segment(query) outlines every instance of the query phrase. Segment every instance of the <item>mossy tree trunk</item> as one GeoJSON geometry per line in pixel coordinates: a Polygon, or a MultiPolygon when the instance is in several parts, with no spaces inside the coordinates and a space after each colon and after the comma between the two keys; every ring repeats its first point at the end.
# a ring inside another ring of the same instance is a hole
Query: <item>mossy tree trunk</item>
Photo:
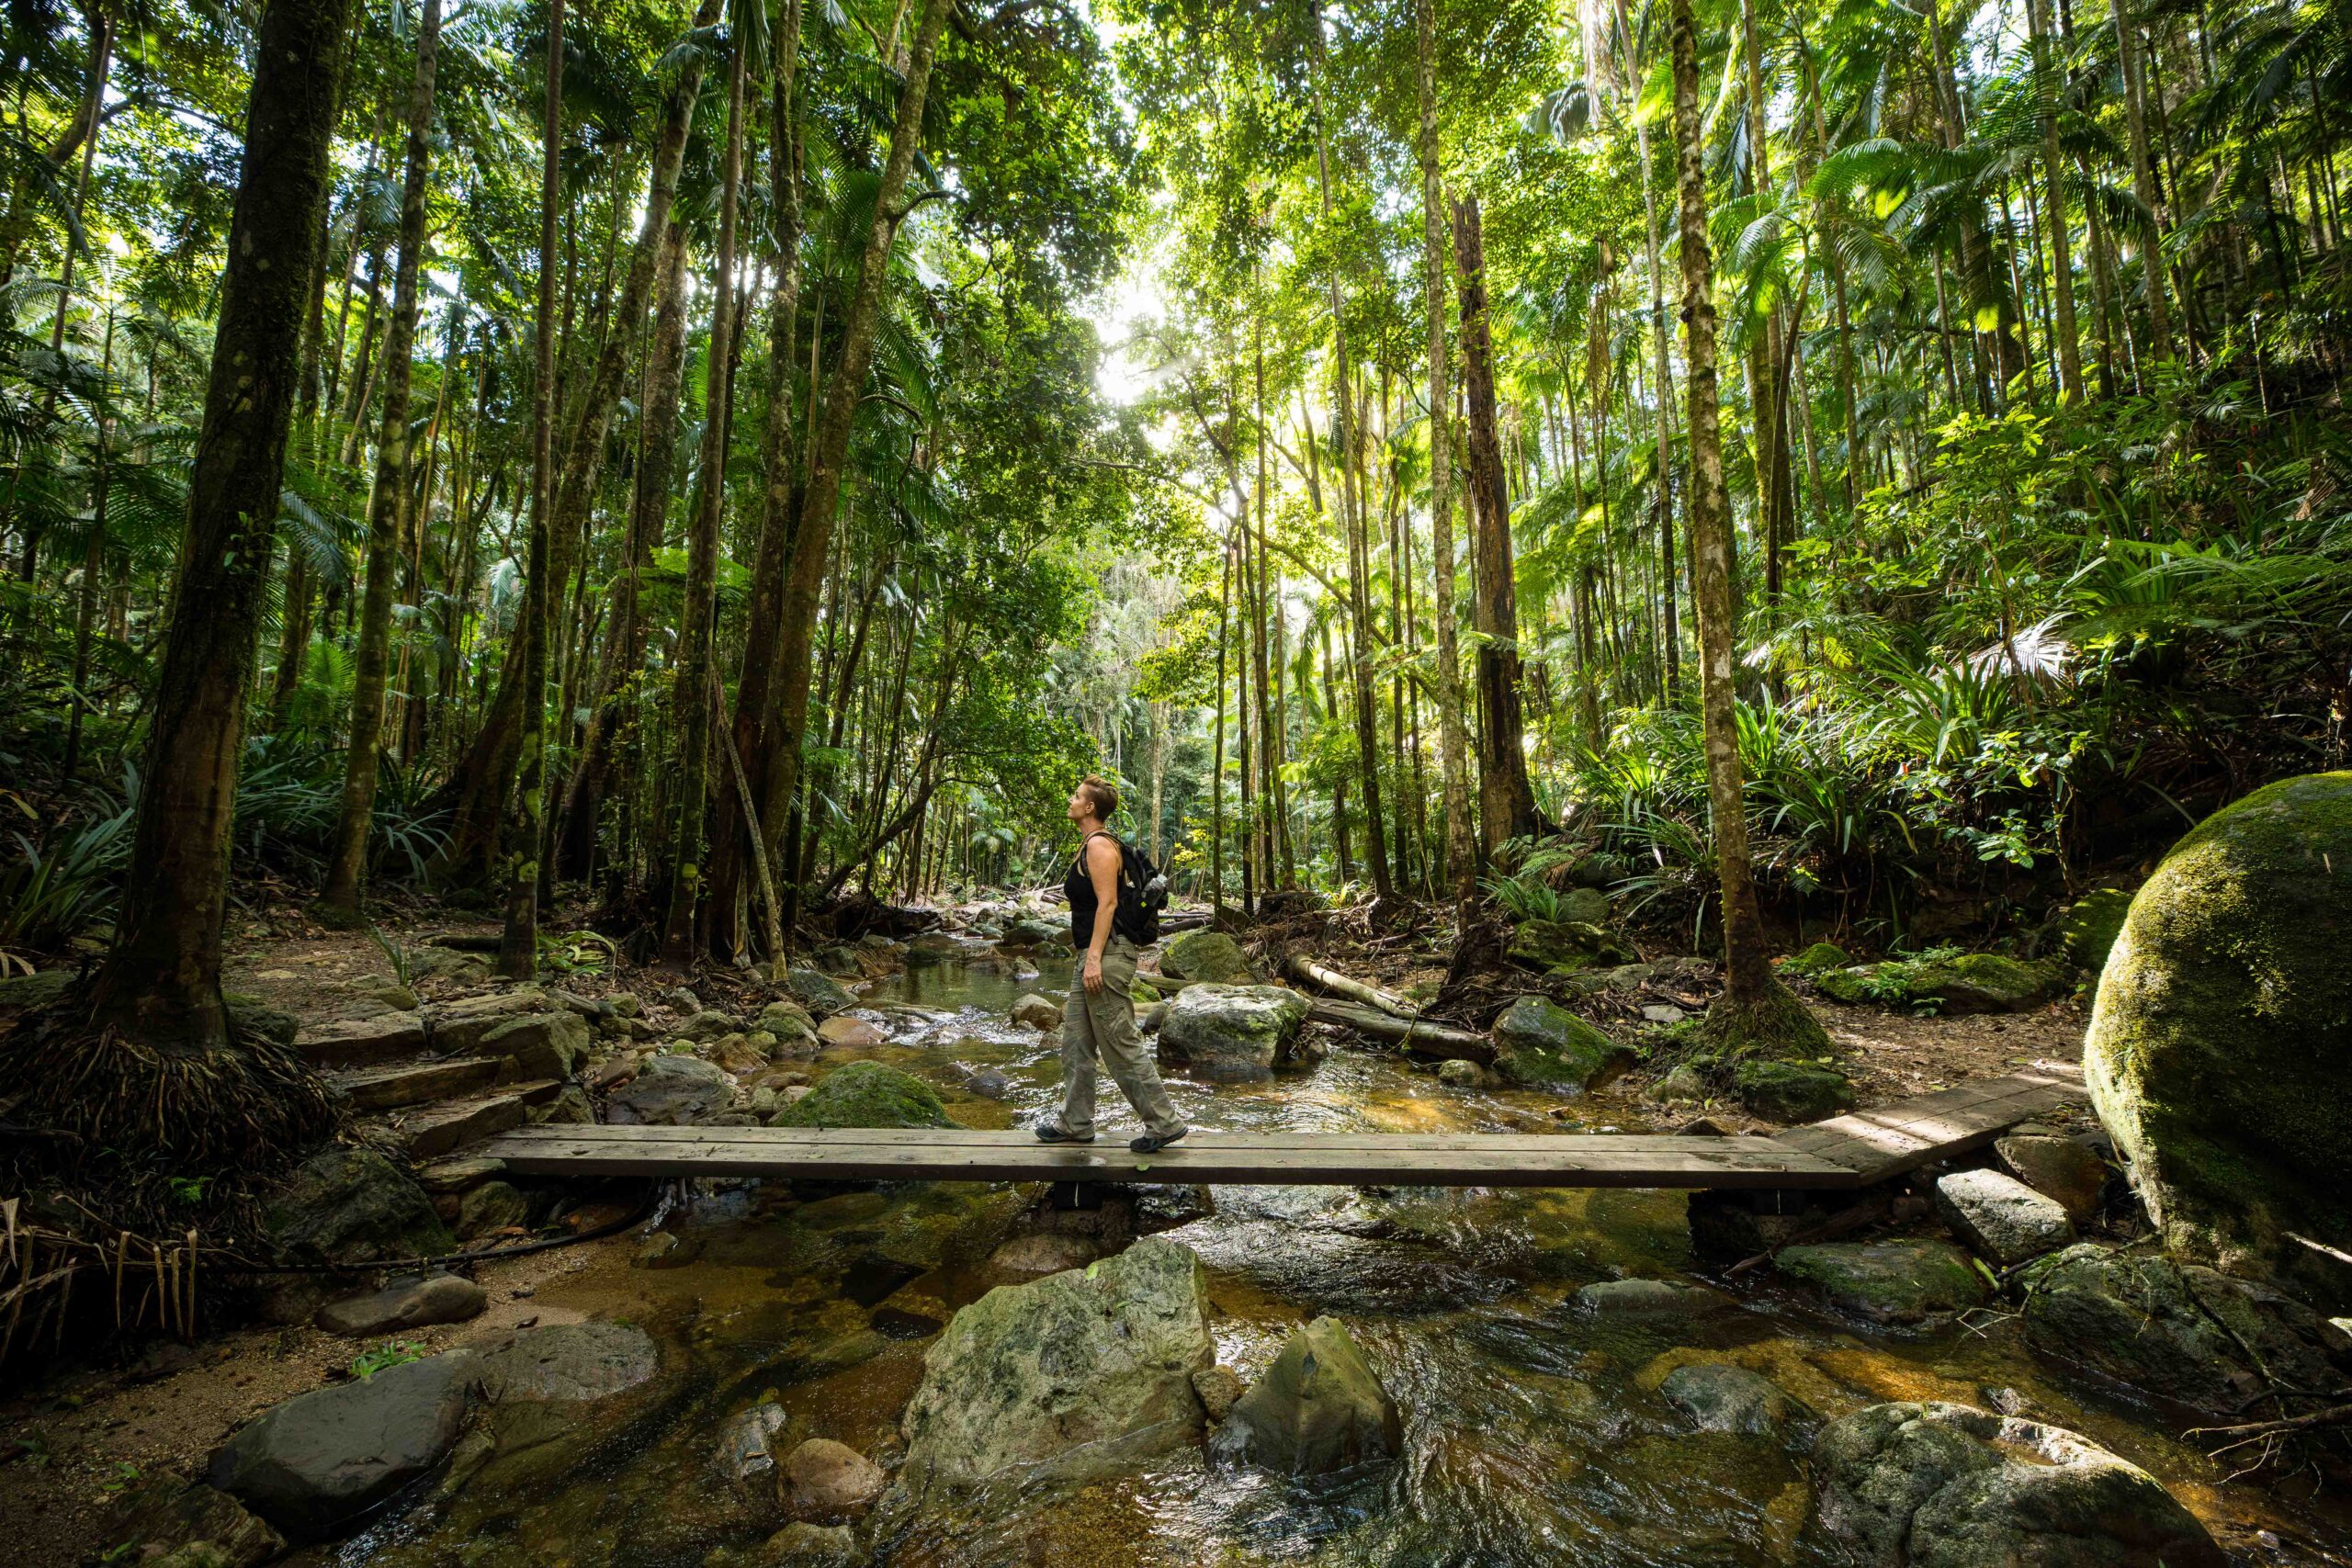
{"type": "Polygon", "coordinates": [[[385,707],[393,593],[407,530],[411,525],[409,432],[413,352],[418,314],[441,0],[425,0],[418,33],[407,130],[406,164],[392,309],[384,350],[384,392],[371,505],[366,577],[345,774],[325,880],[313,911],[330,924],[351,925],[361,918],[361,892],[379,767],[380,736],[385,707]]]}
{"type": "Polygon", "coordinates": [[[161,1045],[218,1046],[230,1039],[220,979],[230,841],[248,694],[280,500],[311,268],[330,187],[330,159],[350,0],[273,0],[262,17],[202,425],[190,473],[189,502],[171,615],[156,681],[145,770],[114,945],[96,983],[94,1019],[161,1045]]]}

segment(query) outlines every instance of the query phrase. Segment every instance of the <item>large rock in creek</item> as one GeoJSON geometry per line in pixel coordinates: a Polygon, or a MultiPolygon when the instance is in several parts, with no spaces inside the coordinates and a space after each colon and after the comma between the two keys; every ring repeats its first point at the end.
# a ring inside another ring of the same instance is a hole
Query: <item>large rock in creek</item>
{"type": "Polygon", "coordinates": [[[488,1296],[480,1284],[459,1276],[444,1273],[393,1280],[381,1289],[334,1300],[321,1307],[314,1321],[322,1331],[347,1337],[364,1337],[469,1320],[485,1310],[488,1296]]]}
{"type": "Polygon", "coordinates": [[[1170,940],[1162,949],[1159,966],[1161,975],[1179,980],[1231,985],[1254,985],[1263,980],[1235,939],[1225,932],[1204,929],[1182,933],[1170,940]]]}
{"type": "Polygon", "coordinates": [[[2215,814],[2177,843],[2134,899],[2102,975],[2084,1050],[2090,1095],[2169,1251],[2245,1275],[2295,1266],[2324,1269],[2324,1255],[2288,1239],[2293,1232],[2342,1250],[2352,1243],[2352,771],[2282,780],[2215,814]]]}
{"type": "Polygon", "coordinates": [[[1989,1284],[1966,1253],[1946,1242],[1928,1239],[1899,1239],[1871,1243],[1834,1243],[1784,1247],[1773,1261],[1782,1276],[1820,1292],[1831,1304],[1881,1323],[1915,1325],[1933,1316],[1983,1305],[1991,1292],[1989,1284]]]}
{"type": "Polygon", "coordinates": [[[436,1467],[457,1441],[476,1370],[472,1357],[457,1352],[383,1369],[367,1379],[305,1393],[277,1404],[242,1428],[212,1457],[205,1476],[209,1484],[237,1498],[293,1540],[308,1540],[328,1536],[436,1467]]]}
{"type": "Polygon", "coordinates": [[[2341,1381],[2328,1357],[2345,1359],[2343,1340],[2316,1313],[2274,1291],[2158,1255],[2120,1253],[2086,1242],[2068,1248],[2027,1270],[2024,1323],[2027,1342],[2037,1351],[2178,1405],[2219,1414],[2241,1410],[2247,1396],[2273,1385],[2304,1389],[2330,1387],[2341,1381]]]}
{"type": "Polygon", "coordinates": [[[1213,1081],[1245,1081],[1267,1078],[1277,1065],[1287,1058],[1309,1013],[1308,1003],[1296,993],[1280,987],[1205,983],[1190,986],[1171,1000],[1158,1034],[1160,1061],[1187,1068],[1196,1077],[1213,1081]]]}
{"type": "Polygon", "coordinates": [[[772,1117],[770,1125],[831,1128],[947,1127],[956,1125],[929,1085],[904,1073],[872,1062],[858,1062],[833,1070],[809,1092],[772,1117]]]}
{"type": "Polygon", "coordinates": [[[2064,1206],[2010,1175],[1991,1169],[1973,1169],[1948,1174],[1937,1180],[1934,1201],[1938,1213],[1950,1228],[1977,1253],[2004,1269],[2073,1244],[2076,1235],[2064,1206]]]}
{"type": "Polygon", "coordinates": [[[1044,1478],[1078,1482],[1114,1473],[1200,1440],[1204,1413],[1192,1376],[1215,1364],[1200,1265],[1189,1248],[1148,1236],[1112,1259],[1024,1284],[1000,1287],[958,1312],[925,1354],[923,1378],[901,1421],[907,1446],[900,1481],[912,1495],[1044,1478]]]}
{"type": "Polygon", "coordinates": [[[99,1560],[146,1564],[175,1562],[188,1568],[257,1568],[285,1553],[288,1542],[272,1528],[227,1494],[202,1483],[183,1486],[173,1481],[160,1480],[144,1485],[126,1497],[108,1522],[107,1534],[115,1546],[99,1560]]]}
{"type": "Polygon", "coordinates": [[[1402,1450],[1402,1425],[1396,1408],[1358,1347],[1339,1320],[1325,1315],[1295,1331],[1273,1364],[1233,1405],[1210,1445],[1216,1458],[1295,1475],[1317,1475],[1395,1458],[1402,1450]]]}
{"type": "Polygon", "coordinates": [[[665,1054],[646,1057],[632,1079],[611,1092],[606,1104],[606,1119],[614,1123],[652,1125],[692,1125],[707,1122],[728,1109],[732,1102],[733,1082],[720,1066],[690,1055],[665,1054]]]}
{"type": "Polygon", "coordinates": [[[815,1017],[823,1018],[855,1005],[855,998],[832,977],[817,969],[795,967],[787,970],[786,986],[795,999],[815,1017]]]}
{"type": "Polygon", "coordinates": [[[1490,1031],[1496,1046],[1494,1069],[1512,1084],[1578,1094],[1623,1070],[1631,1054],[1590,1024],[1544,997],[1530,995],[1518,998],[1497,1019],[1490,1031]]]}
{"type": "Polygon", "coordinates": [[[1811,1459],[1819,1486],[1816,1517],[1824,1531],[1857,1550],[1863,1562],[1896,1568],[2225,1568],[2227,1559],[2195,1517],[2150,1474],[2069,1430],[1956,1404],[1905,1402],[1871,1406],[1829,1423],[1815,1443],[1811,1459]]]}
{"type": "Polygon", "coordinates": [[[419,1185],[379,1153],[363,1147],[338,1147],[322,1151],[299,1168],[269,1200],[264,1213],[264,1228],[288,1260],[356,1266],[384,1260],[451,1254],[457,1242],[419,1185]]]}
{"type": "Polygon", "coordinates": [[[1701,1430],[1754,1436],[1777,1435],[1811,1414],[1809,1409],[1759,1372],[1733,1363],[1699,1362],[1680,1366],[1667,1374],[1657,1387],[1661,1395],[1689,1416],[1701,1430]]]}

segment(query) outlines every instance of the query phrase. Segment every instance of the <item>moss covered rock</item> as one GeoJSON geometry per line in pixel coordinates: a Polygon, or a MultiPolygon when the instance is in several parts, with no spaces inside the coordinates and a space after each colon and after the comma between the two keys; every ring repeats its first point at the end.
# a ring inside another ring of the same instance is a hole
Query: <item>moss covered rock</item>
{"type": "Polygon", "coordinates": [[[1160,973],[1174,979],[1232,985],[1256,985],[1262,980],[1238,942],[1226,932],[1204,929],[1181,933],[1167,942],[1160,957],[1160,973]]]}
{"type": "Polygon", "coordinates": [[[2060,913],[2052,925],[2057,945],[2071,964],[2086,972],[2090,985],[2096,985],[2122,927],[2133,897],[2128,890],[2109,887],[2091,890],[2060,913]]]}
{"type": "Polygon", "coordinates": [[[2293,1232],[2344,1249],[2352,1242],[2352,771],[2282,780],[2213,815],[2175,847],[2134,900],[2101,977],[2084,1055],[2093,1103],[2121,1150],[2136,1188],[2173,1253],[2241,1274],[2317,1265],[2321,1256],[2287,1239],[2293,1232]]]}
{"type": "Polygon", "coordinates": [[[1811,977],[1830,970],[1846,968],[1852,963],[1850,955],[1837,944],[1825,941],[1815,942],[1788,959],[1782,967],[1787,973],[1802,977],[1811,977]]]}
{"type": "Polygon", "coordinates": [[[1939,1012],[1951,1015],[2020,1011],[2041,1004],[2060,994],[2064,979],[2054,964],[2025,962],[1993,953],[1963,953],[1946,958],[1927,960],[1911,964],[1903,980],[1913,1000],[1936,1002],[1939,1012]]]}
{"type": "Polygon", "coordinates": [[[1510,1083],[1577,1094],[1623,1068],[1631,1054],[1589,1023],[1540,995],[1516,998],[1496,1021],[1491,1032],[1496,1047],[1494,1068],[1510,1083]]]}
{"type": "Polygon", "coordinates": [[[1740,1065],[1734,1084],[1743,1107],[1760,1119],[1786,1123],[1811,1122],[1851,1108],[1855,1102],[1851,1082],[1845,1075],[1830,1067],[1813,1064],[1759,1059],[1740,1065]]]}
{"type": "Polygon", "coordinates": [[[417,1182],[373,1149],[335,1146],[321,1152],[295,1170],[269,1199],[264,1213],[264,1229],[287,1258],[300,1263],[357,1266],[381,1260],[439,1256],[454,1251],[457,1242],[417,1182]]]}
{"type": "Polygon", "coordinates": [[[1854,965],[1820,970],[1809,976],[1817,990],[1833,1000],[1849,1005],[1859,1005],[1879,999],[1871,984],[1878,968],[1874,965],[1854,965]]]}
{"type": "Polygon", "coordinates": [[[955,1125],[935,1092],[925,1082],[875,1062],[857,1062],[835,1069],[807,1094],[773,1118],[771,1125],[832,1128],[945,1127],[955,1125]]]}
{"type": "Polygon", "coordinates": [[[1817,1290],[1834,1305],[1881,1323],[1908,1324],[1984,1304],[1990,1288],[1966,1253],[1946,1242],[1929,1239],[1899,1239],[1872,1243],[1838,1243],[1785,1247],[1775,1259],[1776,1269],[1787,1278],[1817,1290]]]}
{"type": "MultiPolygon", "coordinates": [[[[1637,961],[1639,955],[1630,944],[1598,921],[1531,919],[1516,925],[1506,953],[1511,962],[1544,972],[1575,972],[1595,967],[1611,967],[1637,961]]],[[[1605,917],[1606,904],[1600,895],[1578,889],[1601,904],[1601,913],[1605,917]]]]}

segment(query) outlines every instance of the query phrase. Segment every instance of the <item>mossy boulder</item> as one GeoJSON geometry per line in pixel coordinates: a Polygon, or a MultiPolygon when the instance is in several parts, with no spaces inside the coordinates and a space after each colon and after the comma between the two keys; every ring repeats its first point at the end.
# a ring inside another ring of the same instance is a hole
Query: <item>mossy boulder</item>
{"type": "Polygon", "coordinates": [[[2064,980],[2054,964],[2025,962],[1993,953],[1962,953],[1949,957],[1920,961],[1909,966],[1904,981],[1913,1000],[1934,1000],[1940,1013],[1948,1015],[2017,1012],[2040,1005],[2059,995],[2064,980]]]}
{"type": "MultiPolygon", "coordinates": [[[[1611,967],[1637,961],[1640,954],[1620,936],[1608,930],[1600,920],[1564,919],[1526,919],[1516,926],[1507,950],[1507,957],[1515,964],[1548,973],[1577,972],[1595,967],[1611,967]]],[[[1564,904],[1583,896],[1600,903],[1600,916],[1606,919],[1606,899],[1589,889],[1576,889],[1564,904]]],[[[1591,913],[1590,906],[1582,906],[1584,913],[1591,913]]]]}
{"type": "Polygon", "coordinates": [[[1837,944],[1824,941],[1815,942],[1788,959],[1782,967],[1786,973],[1801,977],[1812,977],[1831,970],[1846,968],[1852,964],[1851,956],[1837,944]]]}
{"type": "Polygon", "coordinates": [[[29,1011],[47,1007],[58,1001],[73,986],[76,971],[60,968],[0,977],[0,1011],[29,1011]]]}
{"type": "Polygon", "coordinates": [[[1775,1269],[1787,1279],[1819,1291],[1831,1304],[1877,1322],[1906,1325],[1984,1304],[1991,1287],[1965,1252],[1949,1243],[1929,1239],[1900,1239],[1871,1243],[1836,1243],[1785,1247],[1775,1258],[1775,1269]]]}
{"type": "Polygon", "coordinates": [[[1190,986],[1170,1001],[1158,1033],[1158,1056],[1163,1064],[1185,1068],[1197,1078],[1228,1082],[1262,1080],[1291,1058],[1308,1016],[1308,1003],[1295,992],[1280,987],[1204,983],[1190,986]]]}
{"type": "Polygon", "coordinates": [[[1877,965],[1865,964],[1828,968],[1813,973],[1809,977],[1816,989],[1830,999],[1847,1005],[1859,1005],[1881,999],[1871,985],[1877,972],[1877,965]]]}
{"type": "Polygon", "coordinates": [[[1758,1118],[1785,1123],[1811,1122],[1852,1108],[1855,1101],[1852,1085],[1847,1076],[1830,1067],[1815,1064],[1771,1060],[1756,1060],[1743,1063],[1736,1073],[1735,1087],[1742,1106],[1758,1118]]]}
{"type": "Polygon", "coordinates": [[[1180,933],[1166,943],[1160,955],[1160,973],[1173,979],[1229,985],[1257,985],[1262,980],[1238,942],[1226,932],[1204,929],[1180,933]]]}
{"type": "Polygon", "coordinates": [[[264,1211],[264,1229],[289,1261],[358,1267],[377,1261],[446,1255],[456,1250],[456,1240],[418,1183],[379,1153],[362,1147],[333,1147],[319,1153],[294,1171],[270,1198],[264,1211]]]}
{"type": "Polygon", "coordinates": [[[2109,887],[2091,890],[2060,913],[2052,922],[2052,934],[2069,963],[2086,973],[2089,983],[2095,987],[2122,928],[2133,897],[2130,891],[2109,887]]]}
{"type": "Polygon", "coordinates": [[[854,1006],[856,999],[831,976],[818,969],[795,967],[787,970],[786,986],[792,996],[810,1014],[817,1018],[827,1017],[854,1006]]]}
{"type": "Polygon", "coordinates": [[[223,998],[232,1032],[241,1040],[266,1040],[281,1046],[291,1047],[300,1029],[300,1021],[293,1012],[272,1006],[257,995],[237,992],[224,992],[223,998]]]}
{"type": "Polygon", "coordinates": [[[956,1125],[929,1085],[906,1074],[873,1062],[857,1062],[836,1069],[772,1120],[771,1125],[826,1128],[892,1128],[946,1127],[956,1125]]]}
{"type": "Polygon", "coordinates": [[[2177,843],[2133,901],[2101,978],[2084,1051],[2089,1093],[2169,1251],[2240,1275],[2318,1268],[2323,1255],[2288,1239],[2291,1232],[2343,1250],[2352,1243],[2352,771],[2282,780],[2215,814],[2177,843]]]}
{"type": "Polygon", "coordinates": [[[1517,998],[1497,1020],[1490,1032],[1496,1046],[1494,1067],[1504,1078],[1517,1085],[1578,1094],[1624,1068],[1632,1055],[1600,1031],[1546,998],[1532,995],[1517,998]]]}

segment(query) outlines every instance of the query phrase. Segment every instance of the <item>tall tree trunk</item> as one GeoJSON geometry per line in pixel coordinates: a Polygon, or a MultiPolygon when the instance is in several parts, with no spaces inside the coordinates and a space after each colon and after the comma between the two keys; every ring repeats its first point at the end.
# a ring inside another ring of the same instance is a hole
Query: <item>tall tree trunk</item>
{"type": "MultiPolygon", "coordinates": [[[[2055,111],[2046,107],[2041,116],[2045,183],[2044,222],[2052,252],[2053,333],[2057,342],[2061,399],[2071,401],[2082,399],[2084,389],[2072,272],[2072,253],[2055,111]]],[[[2043,90],[2052,100],[2063,93],[2063,85],[2049,31],[2046,0],[2028,0],[2032,52],[2043,90]]]]}
{"type": "Polygon", "coordinates": [[[843,470],[855,412],[863,398],[896,233],[906,214],[900,207],[921,130],[936,46],[950,0],[926,0],[908,61],[891,138],[842,344],[808,456],[808,479],[786,576],[781,619],[783,647],[776,671],[777,727],[770,755],[768,788],[761,806],[763,822],[785,821],[798,791],[800,754],[807,721],[817,604],[842,489],[843,470]]]}
{"type": "Polygon", "coordinates": [[[676,461],[676,442],[685,348],[684,282],[686,251],[684,226],[673,218],[664,239],[653,329],[644,374],[630,514],[622,570],[616,575],[581,754],[567,793],[557,854],[563,876],[584,879],[592,867],[605,778],[629,685],[642,671],[647,632],[642,605],[642,576],[662,542],[676,461]]]}
{"type": "Polygon", "coordinates": [[[1454,243],[1461,297],[1463,361],[1467,406],[1467,486],[1476,529],[1475,570],[1478,627],[1484,637],[1477,656],[1480,709],[1481,814],[1489,854],[1509,839],[1531,837],[1539,830],[1538,814],[1522,750],[1521,677],[1509,496],[1498,427],[1480,213],[1475,195],[1453,201],[1454,243]]]}
{"type": "MultiPolygon", "coordinates": [[[[648,197],[610,332],[605,333],[564,450],[550,525],[553,559],[549,574],[558,596],[570,578],[603,462],[608,428],[662,259],[663,244],[705,67],[701,51],[691,51],[666,100],[662,133],[650,164],[648,197]]],[[[488,875],[517,761],[526,688],[522,667],[523,639],[514,639],[506,651],[491,706],[446,792],[451,826],[438,870],[446,880],[466,886],[488,875]]],[[[721,0],[702,0],[694,19],[697,28],[710,27],[719,17],[721,0]]]]}
{"type": "Polygon", "coordinates": [[[261,17],[242,164],[172,610],[156,682],[145,770],[113,946],[96,984],[93,1018],[149,1043],[206,1048],[227,1043],[230,1031],[220,983],[230,842],[246,704],[296,392],[302,314],[322,210],[331,192],[330,162],[349,0],[273,0],[261,17]]]}
{"type": "MultiPolygon", "coordinates": [[[[1675,590],[1677,557],[1673,504],[1673,442],[1668,401],[1672,386],[1663,269],[1661,228],[1653,182],[1653,168],[1646,118],[1634,112],[1635,89],[1631,84],[1641,76],[1638,58],[1629,63],[1626,109],[1635,127],[1637,155],[1641,165],[1645,227],[1646,265],[1650,286],[1657,446],[1655,508],[1659,558],[1662,570],[1660,655],[1664,688],[1669,695],[1679,688],[1679,644],[1675,590]]],[[[1637,38],[1624,0],[1613,0],[1621,32],[1630,51],[1637,38]]]]}
{"type": "MultiPolygon", "coordinates": [[[[1393,894],[1383,807],[1371,658],[1370,568],[1364,490],[1350,477],[1359,473],[1360,434],[1337,259],[1327,267],[1334,347],[1336,423],[1332,433],[1338,444],[1342,525],[1347,536],[1350,563],[1350,622],[1355,725],[1366,821],[1366,859],[1377,902],[1390,899],[1393,894]]],[[[1318,184],[1323,221],[1334,235],[1329,143],[1325,89],[1328,73],[1321,0],[1315,0],[1315,109],[1318,184]]]]}
{"type": "Polygon", "coordinates": [[[555,408],[556,255],[560,185],[563,0],[549,0],[542,154],[542,209],[535,328],[537,357],[533,406],[533,479],[529,514],[526,591],[514,635],[522,643],[522,698],[517,760],[518,813],[508,828],[507,906],[496,970],[506,979],[531,979],[537,973],[538,863],[543,840],[548,648],[555,587],[549,535],[556,483],[554,440],[555,408]]]}
{"type": "Polygon", "coordinates": [[[1429,337],[1429,426],[1430,455],[1430,505],[1442,792],[1445,822],[1445,885],[1456,906],[1466,906],[1476,894],[1476,849],[1467,781],[1466,742],[1454,603],[1453,394],[1447,357],[1445,227],[1434,85],[1435,0],[1417,0],[1417,77],[1423,214],[1423,279],[1429,337]]]}
{"type": "Polygon", "coordinates": [[[1693,587],[1701,637],[1701,682],[1704,743],[1726,951],[1726,992],[1709,1020],[1745,1043],[1763,1036],[1771,1044],[1810,1024],[1812,1038],[1822,1038],[1819,1027],[1772,977],[1748,855],[1736,714],[1731,519],[1722,459],[1716,336],[1691,0],[1670,0],[1670,42],[1687,361],[1688,432],[1691,457],[1690,523],[1694,558],[1693,587]],[[1781,1004],[1803,1021],[1792,1031],[1781,1004]]]}
{"type": "Polygon", "coordinates": [[[410,397],[428,178],[441,0],[425,0],[418,33],[407,130],[406,164],[392,310],[384,348],[385,388],[367,551],[367,580],[356,656],[349,735],[338,818],[331,839],[325,883],[312,912],[331,925],[355,925],[361,919],[361,889],[379,769],[396,572],[410,523],[410,397]]]}
{"type": "MultiPolygon", "coordinates": [[[[802,0],[783,0],[783,21],[775,35],[776,62],[771,86],[770,200],[775,216],[776,283],[771,305],[769,371],[771,392],[763,451],[763,502],[745,617],[744,655],[731,723],[736,754],[744,761],[749,806],[739,810],[733,797],[722,792],[714,832],[712,879],[715,947],[729,946],[735,896],[750,844],[747,825],[763,794],[773,762],[770,718],[786,637],[781,624],[797,492],[794,477],[795,379],[797,368],[797,320],[800,302],[801,159],[797,114],[797,62],[803,26],[802,0]]],[[[757,813],[770,862],[777,859],[787,822],[773,811],[757,813]]]]}
{"type": "Polygon", "coordinates": [[[691,968],[695,954],[695,925],[702,880],[700,864],[709,793],[710,727],[716,569],[725,498],[726,412],[729,403],[735,259],[743,139],[742,119],[748,55],[747,39],[732,41],[725,157],[722,168],[720,226],[707,381],[705,416],[694,520],[688,533],[688,565],[673,711],[679,716],[678,804],[662,954],[664,964],[679,972],[691,968]]]}
{"type": "Polygon", "coordinates": [[[2138,240],[2150,320],[2150,348],[2156,358],[2169,357],[2173,351],[2171,324],[2161,240],[2165,226],[2161,217],[2162,202],[2148,142],[2144,88],[2137,33],[2129,0],[2111,0],[2112,21],[2117,39],[2126,114],[2134,193],[2149,215],[2150,230],[2138,240]]]}

